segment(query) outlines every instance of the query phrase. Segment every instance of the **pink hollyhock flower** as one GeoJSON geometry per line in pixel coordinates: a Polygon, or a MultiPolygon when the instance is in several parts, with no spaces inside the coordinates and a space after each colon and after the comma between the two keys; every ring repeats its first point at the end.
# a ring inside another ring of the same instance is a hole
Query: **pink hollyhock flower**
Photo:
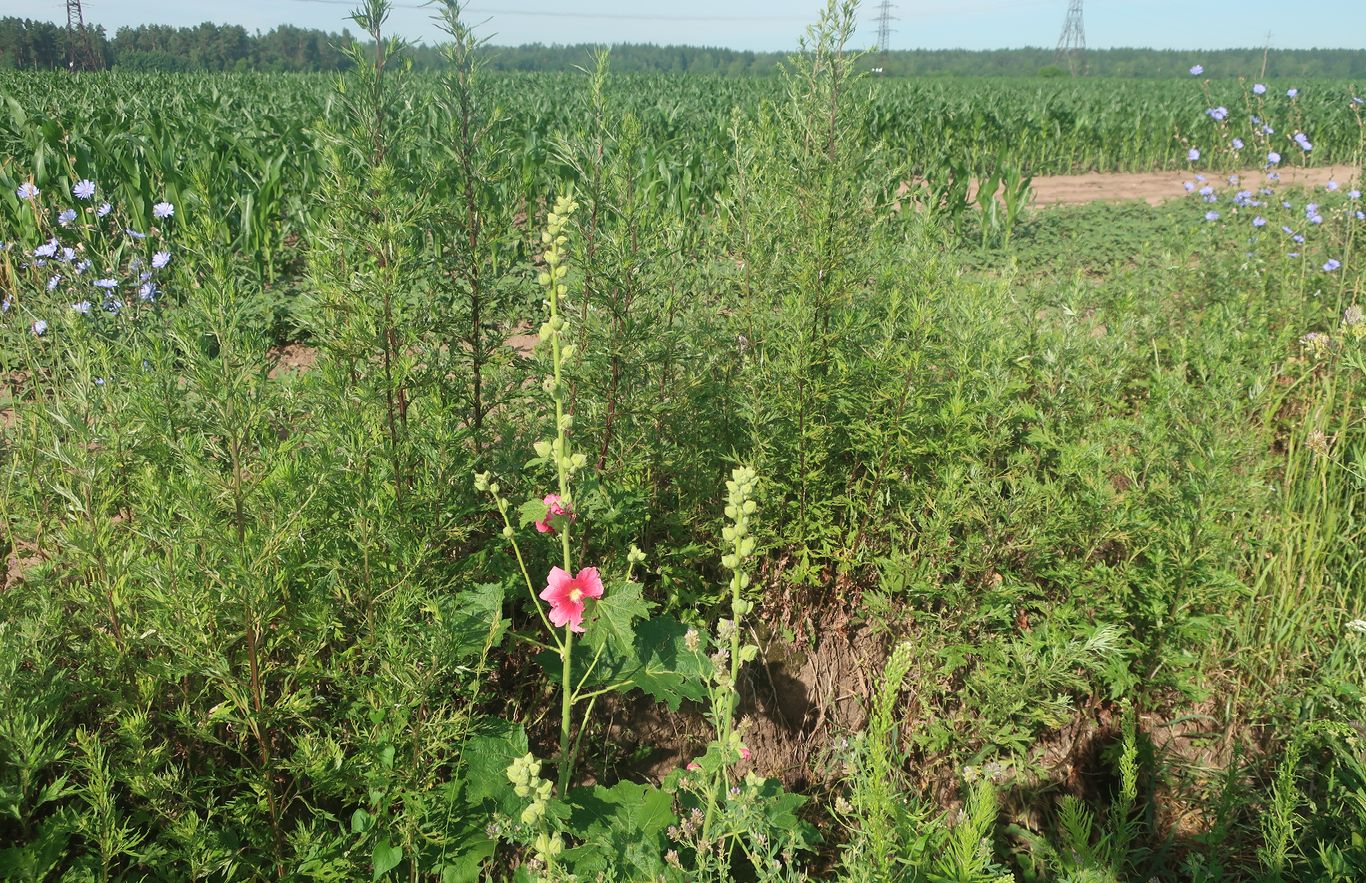
{"type": "Polygon", "coordinates": [[[573,513],[563,505],[561,498],[556,494],[545,495],[543,502],[547,508],[547,514],[543,519],[535,523],[536,529],[541,533],[554,533],[555,529],[550,523],[551,518],[557,516],[568,516],[572,522],[574,517],[573,513]]]}
{"type": "Polygon", "coordinates": [[[597,568],[582,568],[575,577],[556,565],[550,572],[547,586],[538,596],[550,604],[549,621],[557,627],[569,626],[572,631],[580,633],[584,631],[581,624],[585,608],[585,599],[597,599],[602,597],[604,590],[597,568]]]}
{"type": "Polygon", "coordinates": [[[742,760],[749,760],[751,756],[751,751],[746,747],[742,747],[739,749],[739,753],[742,760]]]}

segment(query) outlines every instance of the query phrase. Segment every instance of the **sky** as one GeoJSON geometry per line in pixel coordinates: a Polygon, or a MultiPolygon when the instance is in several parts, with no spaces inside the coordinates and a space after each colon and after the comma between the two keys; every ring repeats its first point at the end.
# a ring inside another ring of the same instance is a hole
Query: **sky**
{"type": "MultiPolygon", "coordinates": [[[[757,50],[788,50],[824,4],[822,0],[467,0],[467,20],[482,24],[480,31],[502,46],[529,43],[660,43],[702,45],[757,50]]],[[[1366,0],[1304,0],[1290,5],[1281,0],[1088,0],[1085,5],[1085,27],[1088,47],[1139,46],[1174,49],[1260,47],[1268,41],[1275,48],[1366,48],[1366,0]]],[[[893,0],[895,23],[890,48],[1002,48],[1056,45],[1066,13],[1067,0],[893,0]]],[[[87,21],[103,25],[110,34],[120,26],[157,23],[188,27],[205,21],[239,24],[250,30],[267,30],[282,23],[340,32],[353,0],[179,0],[82,0],[87,21]]],[[[400,36],[434,43],[440,36],[421,0],[398,0],[390,25],[400,36]]],[[[65,0],[0,0],[0,14],[65,22],[65,0]]],[[[855,46],[875,43],[877,0],[864,0],[855,46]]]]}

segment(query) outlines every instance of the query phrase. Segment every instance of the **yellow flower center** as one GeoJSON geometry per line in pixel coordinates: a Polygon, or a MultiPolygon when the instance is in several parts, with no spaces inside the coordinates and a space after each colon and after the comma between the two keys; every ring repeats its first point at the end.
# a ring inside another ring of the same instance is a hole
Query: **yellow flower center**
{"type": "Polygon", "coordinates": [[[574,603],[579,603],[585,595],[580,588],[575,587],[570,591],[569,596],[570,601],[574,603]]]}

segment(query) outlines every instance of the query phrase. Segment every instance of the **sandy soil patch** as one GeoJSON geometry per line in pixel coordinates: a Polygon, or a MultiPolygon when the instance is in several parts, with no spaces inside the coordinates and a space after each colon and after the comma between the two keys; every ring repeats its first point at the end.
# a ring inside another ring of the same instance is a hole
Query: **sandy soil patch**
{"type": "Polygon", "coordinates": [[[317,361],[318,355],[317,349],[309,345],[298,343],[291,343],[270,348],[267,356],[272,360],[273,365],[269,372],[269,377],[274,380],[286,372],[303,373],[311,369],[317,361]]]}
{"type": "MultiPolygon", "coordinates": [[[[1145,201],[1153,205],[1187,195],[1183,183],[1195,180],[1195,173],[1188,171],[1147,173],[1089,173],[1077,175],[1046,176],[1033,178],[1031,201],[1034,206],[1069,205],[1099,202],[1145,201]]],[[[1287,168],[1280,171],[1280,186],[1321,187],[1333,180],[1345,187],[1360,178],[1361,170],[1348,164],[1310,168],[1287,168]]],[[[1266,181],[1263,170],[1246,170],[1236,174],[1243,187],[1261,187],[1266,181]]],[[[1205,177],[1219,190],[1227,185],[1227,175],[1204,172],[1205,177]]]]}

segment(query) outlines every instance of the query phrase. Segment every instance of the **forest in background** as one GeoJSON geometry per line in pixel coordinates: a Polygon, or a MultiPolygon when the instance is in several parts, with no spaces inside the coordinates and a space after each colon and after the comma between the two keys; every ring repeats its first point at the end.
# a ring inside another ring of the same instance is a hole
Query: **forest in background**
{"type": "MultiPolygon", "coordinates": [[[[311,72],[343,70],[350,65],[344,48],[356,38],[347,30],[337,33],[285,25],[254,34],[239,25],[204,23],[193,28],[152,25],[119,28],[111,38],[101,26],[88,27],[95,54],[106,67],[151,71],[232,71],[311,72]]],[[[1051,48],[1030,47],[999,50],[919,49],[864,56],[864,65],[881,67],[887,76],[945,76],[1002,77],[1063,76],[1051,48]]],[[[619,44],[612,47],[613,69],[619,73],[684,73],[729,76],[774,76],[787,53],[676,45],[619,44]]],[[[1251,48],[1206,51],[1200,54],[1212,71],[1260,72],[1265,62],[1265,76],[1347,79],[1366,76],[1366,49],[1269,50],[1251,48]]],[[[67,67],[67,33],[64,25],[7,16],[0,19],[0,69],[50,69],[67,67]]],[[[1127,78],[1163,78],[1187,75],[1189,52],[1138,48],[1088,50],[1084,70],[1091,76],[1127,78]]],[[[583,66],[598,46],[590,44],[546,45],[488,46],[487,69],[506,71],[571,71],[583,66]]],[[[417,45],[409,53],[415,69],[442,69],[445,65],[439,46],[417,45]]]]}

